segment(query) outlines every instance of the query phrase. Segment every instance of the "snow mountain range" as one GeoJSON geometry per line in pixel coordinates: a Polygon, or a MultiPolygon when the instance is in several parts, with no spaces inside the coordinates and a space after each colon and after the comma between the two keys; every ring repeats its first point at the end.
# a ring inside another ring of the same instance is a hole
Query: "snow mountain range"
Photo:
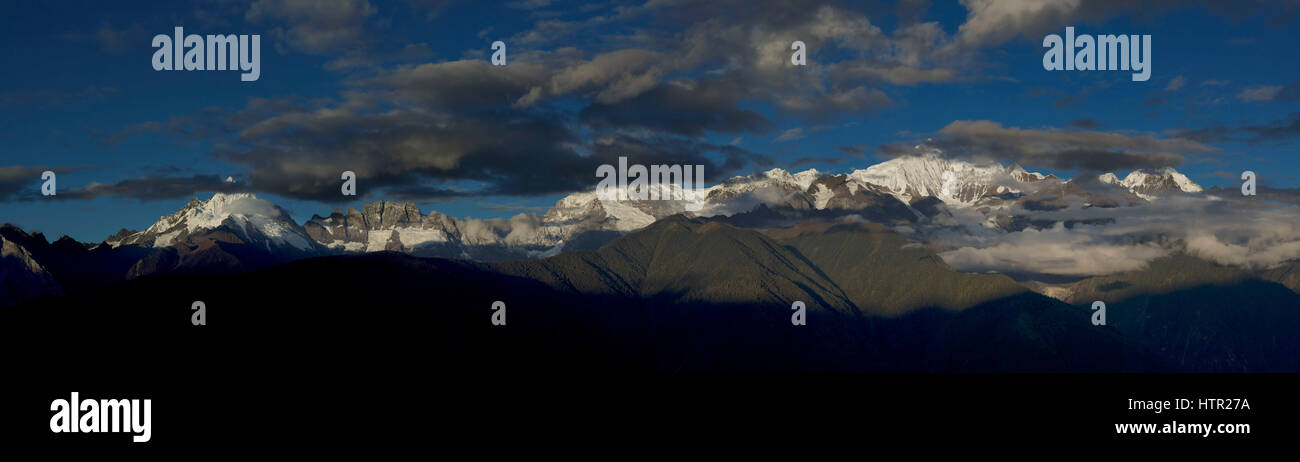
{"type": "Polygon", "coordinates": [[[984,227],[1016,232],[1032,224],[1017,215],[1030,210],[1053,210],[1079,204],[1085,207],[1114,207],[1139,204],[1169,194],[1202,192],[1202,188],[1172,168],[1132,172],[1121,180],[1111,172],[1085,181],[1074,181],[1010,166],[948,159],[933,151],[924,155],[900,157],[846,173],[826,173],[811,169],[794,173],[778,168],[747,176],[737,176],[696,191],[692,200],[619,200],[587,191],[565,196],[544,214],[525,214],[499,219],[456,218],[436,212],[426,213],[413,203],[378,201],[312,218],[300,226],[279,206],[250,194],[217,194],[207,201],[194,200],[140,232],[124,230],[107,239],[103,246],[151,248],[155,251],[132,267],[129,277],[166,272],[201,272],[208,268],[253,268],[309,256],[342,253],[393,251],[416,255],[491,261],[550,256],[565,250],[594,249],[627,232],[641,229],[662,218],[678,214],[717,218],[741,226],[761,227],[782,226],[806,220],[855,218],[890,225],[919,226],[963,208],[986,216],[984,227]]]}

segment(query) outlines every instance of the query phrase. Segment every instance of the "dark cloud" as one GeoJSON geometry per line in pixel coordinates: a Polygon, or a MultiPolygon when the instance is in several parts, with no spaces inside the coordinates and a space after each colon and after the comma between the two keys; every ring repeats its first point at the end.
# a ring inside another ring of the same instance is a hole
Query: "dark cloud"
{"type": "Polygon", "coordinates": [[[322,108],[323,102],[307,102],[291,97],[278,99],[252,98],[242,110],[235,110],[219,107],[205,107],[187,114],[177,114],[169,116],[163,120],[147,121],[129,125],[112,132],[92,131],[91,135],[101,146],[114,147],[133,137],[145,135],[162,135],[187,142],[208,141],[222,141],[235,136],[244,128],[252,124],[266,119],[276,114],[322,108]]]}
{"type": "Polygon", "coordinates": [[[514,105],[531,91],[532,87],[539,85],[548,78],[549,69],[542,64],[526,62],[516,62],[504,67],[494,66],[483,60],[460,60],[399,67],[375,77],[358,83],[359,88],[376,90],[383,99],[407,106],[416,106],[432,110],[447,111],[473,111],[485,108],[502,108],[514,105]]]}
{"type": "Polygon", "coordinates": [[[386,38],[373,31],[387,26],[391,20],[386,17],[395,14],[415,14],[433,21],[451,1],[444,0],[407,0],[402,8],[393,8],[396,4],[388,2],[379,3],[386,9],[381,14],[380,10],[368,0],[257,0],[249,4],[243,16],[247,23],[268,27],[261,40],[271,44],[278,53],[294,52],[315,55],[336,57],[322,65],[325,70],[339,72],[366,70],[372,71],[382,65],[426,59],[433,55],[429,45],[422,43],[412,43],[399,39],[386,38]]]}
{"type": "Polygon", "coordinates": [[[1175,137],[1203,143],[1207,143],[1227,141],[1233,129],[1220,125],[1196,129],[1182,129],[1172,130],[1170,133],[1175,137]]]}
{"type": "Polygon", "coordinates": [[[884,83],[900,86],[910,86],[929,83],[941,83],[956,82],[962,80],[954,69],[938,68],[925,69],[901,65],[887,65],[876,63],[871,64],[858,62],[829,65],[832,74],[830,80],[838,85],[846,85],[852,82],[870,82],[874,84],[880,84],[884,83]]]}
{"type": "Polygon", "coordinates": [[[634,64],[666,59],[654,53],[633,51],[600,55],[588,62],[571,51],[520,53],[505,67],[493,66],[483,60],[460,60],[386,69],[364,79],[353,80],[336,101],[255,100],[241,111],[214,110],[132,125],[114,133],[97,133],[101,143],[111,145],[135,134],[158,134],[187,139],[207,139],[217,146],[211,155],[242,168],[251,189],[301,199],[338,202],[341,172],[356,172],[362,194],[391,194],[410,199],[478,195],[534,195],[567,192],[591,188],[596,165],[615,161],[604,157],[612,138],[625,154],[650,158],[639,163],[659,163],[660,156],[707,166],[711,172],[735,171],[771,160],[732,146],[715,146],[684,138],[711,132],[767,132],[773,124],[758,112],[738,107],[747,96],[745,86],[718,79],[673,81],[642,90],[637,72],[608,74],[622,63],[634,64]],[[577,100],[582,110],[558,109],[552,99],[577,100]]]}
{"type": "Polygon", "coordinates": [[[979,159],[992,159],[1025,165],[1077,171],[1104,172],[1129,169],[1152,168],[1182,165],[1186,156],[1212,152],[1216,149],[1195,141],[1179,138],[1160,138],[1150,135],[1137,135],[1115,132],[1048,129],[1024,129],[1004,126],[992,121],[955,121],[939,131],[936,137],[924,141],[918,146],[899,143],[886,144],[878,151],[890,157],[918,153],[918,147],[922,150],[938,149],[944,156],[979,159]]]}
{"type": "MultiPolygon", "coordinates": [[[[1230,200],[1241,201],[1250,201],[1261,200],[1300,205],[1300,188],[1277,188],[1268,186],[1264,184],[1258,184],[1255,196],[1242,196],[1239,186],[1222,187],[1216,186],[1207,189],[1207,193],[1230,200]]],[[[1223,172],[1223,177],[1233,181],[1240,181],[1240,172],[1223,172]]]]}
{"type": "MultiPolygon", "coordinates": [[[[297,198],[337,202],[341,171],[356,171],[365,194],[383,191],[401,196],[434,198],[468,194],[537,195],[590,188],[596,164],[610,162],[611,146],[655,164],[662,158],[703,165],[719,173],[772,164],[769,158],[736,147],[702,144],[697,138],[716,133],[769,133],[776,128],[769,116],[748,107],[770,107],[775,114],[820,119],[872,111],[894,104],[879,86],[953,82],[956,71],[927,64],[926,50],[947,37],[936,23],[911,23],[888,36],[870,21],[865,10],[852,2],[797,4],[772,0],[760,2],[693,2],[596,8],[581,18],[568,18],[561,12],[535,22],[533,28],[508,40],[530,46],[511,53],[508,67],[491,66],[484,55],[469,54],[469,59],[371,69],[366,78],[353,78],[337,100],[322,102],[255,101],[242,110],[188,114],[128,126],[117,132],[94,134],[103,145],[114,145],[133,135],[159,135],[214,143],[214,157],[241,167],[251,189],[297,198]],[[805,70],[789,63],[793,39],[807,42],[811,64],[805,70]],[[573,34],[591,34],[599,45],[587,50],[557,45],[573,34]],[[615,24],[626,29],[611,37],[600,29],[615,24]]],[[[365,0],[341,0],[332,4],[291,0],[260,0],[250,5],[244,19],[269,26],[283,51],[340,56],[325,67],[347,69],[376,61],[351,56],[374,48],[367,22],[376,16],[376,8],[365,0]]],[[[407,5],[441,10],[445,2],[420,2],[407,5]]],[[[924,1],[900,8],[900,13],[925,8],[924,1]]]]}
{"type": "Polygon", "coordinates": [[[1125,169],[1156,168],[1181,165],[1184,160],[1182,156],[1170,153],[1146,152],[1128,152],[1080,148],[1073,148],[1050,152],[1033,153],[1024,157],[1022,163],[1030,165],[1044,165],[1067,170],[1078,171],[1104,172],[1125,169]]]}
{"type": "Polygon", "coordinates": [[[1263,199],[1294,204],[1300,204],[1300,188],[1276,188],[1264,186],[1260,186],[1256,194],[1263,199]]]}
{"type": "Polygon", "coordinates": [[[1300,102],[1300,80],[1296,80],[1283,87],[1276,95],[1276,99],[1280,101],[1296,102],[1300,102]]]}
{"type": "Polygon", "coordinates": [[[612,104],[594,104],[582,110],[580,117],[583,122],[596,128],[625,127],[636,127],[694,136],[710,131],[725,133],[763,133],[771,131],[775,125],[756,111],[736,107],[738,96],[734,88],[716,81],[706,81],[692,84],[665,84],[631,99],[612,104]]]}
{"type": "MultiPolygon", "coordinates": [[[[233,192],[243,190],[243,185],[235,182],[228,182],[215,175],[199,175],[184,177],[152,175],[144,177],[129,179],[114,183],[92,182],[84,187],[70,188],[61,181],[53,200],[81,200],[107,196],[147,200],[175,198],[187,196],[197,192],[233,192]]],[[[0,168],[0,201],[30,201],[42,198],[38,189],[42,183],[41,174],[47,170],[53,171],[58,175],[93,168],[81,166],[51,168],[11,166],[0,168]]],[[[170,171],[178,169],[164,169],[170,171]]]]}
{"type": "Polygon", "coordinates": [[[1300,135],[1300,113],[1292,113],[1282,119],[1256,124],[1249,124],[1236,127],[1230,127],[1220,124],[1194,129],[1175,130],[1171,132],[1175,137],[1201,142],[1212,142],[1239,141],[1254,144],[1265,142],[1280,142],[1289,140],[1300,135]]]}
{"type": "Polygon", "coordinates": [[[627,156],[629,162],[646,165],[667,164],[696,165],[705,165],[706,178],[725,178],[751,167],[768,167],[775,164],[768,156],[751,152],[737,146],[702,143],[687,138],[659,137],[645,139],[624,135],[598,138],[593,144],[590,158],[593,170],[595,165],[604,164],[616,165],[620,156],[627,156]]]}
{"type": "Polygon", "coordinates": [[[1264,124],[1242,126],[1241,131],[1251,135],[1250,142],[1278,141],[1290,139],[1300,135],[1300,113],[1291,113],[1288,117],[1264,124]]]}
{"type": "Polygon", "coordinates": [[[202,192],[240,192],[248,190],[247,186],[238,182],[228,181],[216,175],[196,175],[185,177],[152,176],[128,179],[113,183],[103,183],[93,182],[81,188],[61,189],[55,197],[61,200],[82,200],[108,196],[141,200],[143,201],[182,198],[202,192]]]}
{"type": "Polygon", "coordinates": [[[436,187],[436,186],[414,184],[410,185],[398,186],[387,188],[385,197],[400,201],[420,201],[438,199],[447,199],[461,197],[474,196],[479,195],[475,192],[436,187]]]}
{"type": "Polygon", "coordinates": [[[270,35],[276,39],[275,46],[280,51],[294,51],[311,54],[321,54],[362,47],[373,40],[366,28],[367,18],[376,14],[376,8],[365,0],[335,0],[327,1],[305,0],[258,0],[251,4],[245,15],[246,22],[255,23],[275,24],[270,35]]]}
{"type": "Polygon", "coordinates": [[[1079,119],[1075,119],[1070,122],[1070,126],[1075,128],[1087,130],[1094,130],[1099,129],[1105,126],[1105,124],[1094,119],[1086,118],[1079,119]]]}
{"type": "Polygon", "coordinates": [[[858,145],[847,145],[839,146],[835,149],[847,155],[860,158],[865,158],[868,152],[873,150],[871,146],[862,144],[858,145]]]}
{"type": "Polygon", "coordinates": [[[347,51],[341,56],[324,64],[323,69],[334,72],[350,72],[364,69],[374,71],[382,66],[422,61],[432,58],[435,54],[427,43],[408,43],[394,48],[368,49],[356,49],[347,51]]]}
{"type": "MultiPolygon", "coordinates": [[[[87,166],[45,167],[5,166],[0,168],[0,202],[6,202],[16,200],[30,200],[40,197],[39,187],[43,181],[41,177],[44,171],[51,171],[58,175],[62,175],[71,172],[94,169],[87,166]]],[[[63,196],[65,190],[60,188],[56,190],[59,197],[63,196]]]]}
{"type": "MultiPolygon", "coordinates": [[[[570,37],[588,34],[605,38],[616,47],[601,49],[592,58],[552,62],[556,67],[544,83],[535,86],[519,104],[526,107],[543,100],[580,94],[596,105],[610,106],[652,91],[682,93],[668,85],[726,86],[727,101],[768,103],[781,113],[822,119],[839,115],[872,111],[894,104],[878,86],[956,81],[956,70],[932,66],[923,59],[935,41],[942,40],[942,29],[934,23],[903,27],[891,38],[871,22],[863,7],[855,2],[827,2],[804,4],[779,1],[712,1],[708,2],[647,3],[636,7],[619,7],[605,14],[581,20],[539,21],[534,29],[510,39],[534,46],[571,43],[570,37]],[[805,42],[810,60],[805,70],[790,64],[791,44],[796,39],[805,42]],[[625,23],[634,18],[640,21],[616,36],[602,35],[602,28],[614,23],[625,23]],[[692,24],[683,31],[680,24],[692,24]]],[[[655,120],[637,121],[633,112],[616,118],[633,126],[657,125],[655,120]]],[[[730,105],[716,108],[720,120],[737,111],[730,105]]],[[[598,112],[607,108],[595,106],[592,111],[598,112]]],[[[713,121],[713,114],[702,117],[713,121]]]]}
{"type": "Polygon", "coordinates": [[[148,121],[128,126],[114,132],[93,131],[91,135],[101,146],[108,147],[118,146],[128,138],[135,136],[147,134],[162,134],[178,139],[192,142],[231,134],[235,132],[235,127],[226,124],[228,114],[221,110],[213,108],[208,110],[200,110],[193,114],[169,116],[165,121],[148,121]]]}
{"type": "Polygon", "coordinates": [[[7,166],[9,167],[0,167],[0,201],[7,201],[19,197],[27,189],[35,187],[39,184],[42,172],[46,171],[46,168],[38,167],[7,166]]]}
{"type": "MultiPolygon", "coordinates": [[[[894,9],[901,23],[888,33],[871,20],[872,14],[889,10],[856,2],[715,1],[649,2],[637,5],[594,5],[579,12],[548,8],[528,29],[508,39],[512,44],[509,66],[490,66],[484,53],[467,52],[464,59],[405,65],[381,64],[429,57],[427,48],[413,43],[406,58],[369,58],[375,42],[368,23],[380,16],[369,1],[258,0],[249,6],[244,19],[268,26],[286,51],[336,56],[326,68],[343,70],[370,65],[363,77],[352,76],[338,97],[325,101],[255,100],[239,111],[215,110],[127,126],[118,132],[95,134],[102,144],[112,145],[140,133],[212,142],[214,157],[242,168],[249,189],[303,199],[340,202],[339,176],[345,169],[358,173],[362,194],[386,193],[409,198],[435,198],[465,195],[535,195],[568,192],[591,187],[595,165],[609,162],[617,153],[708,165],[711,172],[737,171],[771,162],[769,158],[732,146],[710,145],[699,141],[710,134],[773,133],[778,117],[804,122],[869,113],[896,104],[886,90],[899,86],[949,83],[966,79],[980,66],[968,56],[944,55],[941,49],[958,41],[993,42],[1051,22],[1050,8],[1011,2],[963,1],[971,12],[955,39],[937,22],[920,22],[929,1],[906,1],[894,9]],[[790,65],[791,41],[807,43],[809,66],[790,65]],[[573,37],[584,37],[591,46],[571,47],[573,37]]],[[[1122,169],[1181,164],[1185,155],[1211,150],[1195,140],[1105,133],[1015,129],[958,121],[941,131],[934,144],[956,155],[1003,155],[1024,163],[1075,169],[1122,169]]],[[[412,0],[400,11],[442,12],[447,2],[412,0]]],[[[1060,19],[1101,14],[1093,6],[1063,8],[1060,19]]],[[[1086,97],[1086,90],[1058,102],[1069,107],[1086,97]]],[[[545,7],[545,2],[531,1],[516,6],[545,7]]],[[[1089,131],[1101,125],[1075,126],[1089,131]]],[[[887,145],[881,152],[900,151],[887,145]]]]}
{"type": "Polygon", "coordinates": [[[248,183],[257,190],[295,198],[332,202],[344,200],[339,191],[342,171],[356,172],[360,195],[389,194],[410,200],[431,199],[469,195],[539,195],[585,190],[593,186],[595,168],[602,163],[617,163],[618,156],[628,156],[632,162],[646,164],[677,163],[706,165],[711,172],[734,171],[770,160],[733,146],[711,145],[661,132],[638,135],[595,133],[588,142],[578,135],[565,115],[548,111],[512,109],[509,101],[501,101],[496,109],[467,110],[468,102],[431,96],[410,101],[411,108],[377,111],[363,103],[348,102],[311,111],[291,111],[261,120],[242,130],[232,148],[214,153],[219,159],[248,168],[248,183]],[[434,109],[454,107],[461,112],[441,112],[434,109]]]}
{"type": "MultiPolygon", "coordinates": [[[[341,172],[352,171],[358,175],[359,191],[367,193],[390,187],[403,187],[408,195],[433,190],[412,188],[432,182],[481,182],[480,192],[503,194],[539,194],[581,189],[595,169],[587,170],[575,147],[580,141],[560,117],[504,111],[474,114],[440,114],[410,110],[374,113],[335,108],[283,114],[255,123],[240,133],[238,148],[216,153],[222,159],[249,168],[249,179],[257,189],[296,198],[332,201],[342,200],[339,190],[341,172]]],[[[447,196],[446,190],[434,195],[447,196]]]]}
{"type": "Polygon", "coordinates": [[[577,93],[586,95],[597,103],[610,104],[638,95],[660,84],[664,75],[679,69],[669,57],[654,51],[632,48],[598,54],[589,61],[583,61],[563,63],[564,67],[555,71],[544,84],[532,86],[527,95],[517,103],[522,106],[529,106],[545,98],[577,93]]]}

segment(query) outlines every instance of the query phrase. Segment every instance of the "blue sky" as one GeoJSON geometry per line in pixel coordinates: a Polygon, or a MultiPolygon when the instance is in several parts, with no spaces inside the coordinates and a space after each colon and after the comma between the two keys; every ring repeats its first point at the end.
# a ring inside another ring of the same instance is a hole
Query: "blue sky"
{"type": "Polygon", "coordinates": [[[220,1],[198,2],[34,2],[11,5],[3,20],[0,106],[0,221],[93,243],[122,228],[143,229],[192,198],[213,195],[213,179],[233,178],[231,190],[252,191],[289,209],[297,220],[378,199],[403,199],[457,217],[497,217],[538,212],[570,191],[595,186],[594,166],[620,154],[648,164],[671,160],[709,163],[709,181],[774,168],[849,171],[898,155],[882,148],[935,140],[973,157],[1025,162],[1028,169],[1070,176],[1090,172],[1061,160],[1070,155],[1133,151],[1113,168],[1121,174],[1164,158],[1203,186],[1234,186],[1242,170],[1260,171],[1260,183],[1277,188],[1300,187],[1300,65],[1292,48],[1300,37],[1294,3],[1168,2],[952,2],[739,2],[566,3],[554,2],[351,1],[220,1]],[[1132,82],[1129,72],[1047,72],[1042,67],[1042,38],[1069,25],[1088,34],[1151,34],[1152,72],[1149,82],[1132,82]],[[261,79],[242,83],[236,71],[164,72],[152,70],[150,38],[181,25],[190,34],[261,34],[261,79]],[[351,200],[333,195],[342,169],[359,171],[362,196],[351,200]],[[59,198],[39,197],[40,171],[58,170],[59,198]],[[486,64],[492,40],[506,41],[510,64],[500,69],[486,64]],[[808,67],[789,66],[790,40],[809,43],[808,67]],[[963,130],[959,121],[984,121],[986,130],[963,130]]]}

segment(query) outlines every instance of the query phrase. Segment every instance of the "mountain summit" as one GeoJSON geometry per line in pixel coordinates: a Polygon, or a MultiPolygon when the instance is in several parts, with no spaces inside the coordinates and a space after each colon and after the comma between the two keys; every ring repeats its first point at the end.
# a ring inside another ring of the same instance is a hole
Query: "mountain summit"
{"type": "Polygon", "coordinates": [[[171,272],[203,272],[253,269],[322,253],[324,249],[279,206],[250,194],[218,194],[207,201],[192,200],[175,213],[164,217],[144,231],[108,242],[112,247],[127,246],[151,247],[158,250],[136,263],[129,272],[128,277],[171,272]]]}
{"type": "Polygon", "coordinates": [[[1205,191],[1202,187],[1171,167],[1165,167],[1160,169],[1148,170],[1134,170],[1121,180],[1114,173],[1105,173],[1098,178],[1101,182],[1123,186],[1144,199],[1151,200],[1157,196],[1173,192],[1199,193],[1205,191]]]}
{"type": "Polygon", "coordinates": [[[1007,168],[994,163],[979,164],[940,157],[937,152],[928,152],[922,155],[899,157],[850,173],[849,177],[855,180],[884,187],[906,204],[928,197],[935,197],[952,206],[969,206],[986,196],[1011,192],[1019,192],[1019,183],[1039,181],[1048,177],[1039,173],[1029,173],[1018,165],[1007,168]]]}
{"type": "Polygon", "coordinates": [[[312,238],[285,211],[275,204],[250,194],[228,194],[218,193],[206,202],[194,198],[177,212],[163,217],[144,231],[109,243],[114,246],[127,245],[137,245],[157,248],[170,246],[183,241],[190,236],[210,231],[223,229],[236,235],[246,244],[256,245],[266,248],[268,252],[287,250],[291,251],[310,252],[318,250],[312,238]]]}

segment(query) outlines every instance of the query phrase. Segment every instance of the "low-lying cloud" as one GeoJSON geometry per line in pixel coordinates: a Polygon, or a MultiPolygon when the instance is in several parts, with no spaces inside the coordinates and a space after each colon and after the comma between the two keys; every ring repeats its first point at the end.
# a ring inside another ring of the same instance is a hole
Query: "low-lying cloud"
{"type": "Polygon", "coordinates": [[[966,232],[938,232],[931,237],[935,242],[954,248],[940,254],[950,265],[959,270],[980,272],[989,271],[1031,273],[1065,276],[1093,276],[1139,269],[1151,260],[1175,252],[1183,252],[1223,264],[1259,270],[1300,259],[1300,206],[1235,197],[1221,197],[1210,195],[1173,195],[1133,207],[1099,208],[1070,208],[1047,212],[1013,210],[1032,219],[1058,222],[1048,229],[1029,228],[1019,232],[1005,232],[984,227],[980,213],[954,213],[966,232]],[[1065,221],[1076,223],[1067,228],[1065,221]]]}

